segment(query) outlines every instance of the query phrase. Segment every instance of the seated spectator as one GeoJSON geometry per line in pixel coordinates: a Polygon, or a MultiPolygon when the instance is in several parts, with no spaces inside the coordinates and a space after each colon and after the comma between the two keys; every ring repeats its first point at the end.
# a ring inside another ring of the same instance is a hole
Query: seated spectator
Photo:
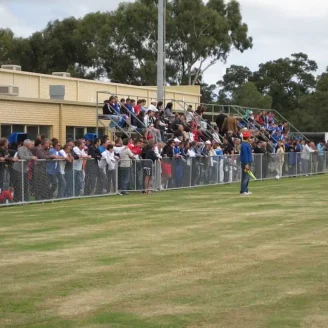
{"type": "Polygon", "coordinates": [[[139,115],[139,114],[141,111],[141,105],[143,104],[143,100],[139,100],[141,99],[137,100],[137,103],[134,107],[134,111],[135,115],[139,115]]]}
{"type": "Polygon", "coordinates": [[[130,115],[130,111],[126,102],[124,98],[122,98],[120,102],[120,106],[119,104],[120,110],[120,114],[125,115],[128,117],[130,115]]]}
{"type": "Polygon", "coordinates": [[[173,115],[172,109],[173,107],[173,103],[169,102],[169,104],[168,102],[164,111],[164,117],[170,119],[171,119],[171,118],[173,115]]]}
{"type": "Polygon", "coordinates": [[[108,117],[111,121],[109,127],[110,128],[114,128],[117,126],[122,126],[125,122],[125,120],[123,116],[119,115],[119,111],[117,111],[116,107],[116,98],[115,96],[111,96],[109,99],[109,101],[105,101],[105,103],[103,107],[103,115],[107,115],[108,117]]]}
{"type": "Polygon", "coordinates": [[[212,137],[215,142],[219,144],[222,144],[219,132],[219,128],[215,125],[213,128],[212,137]]]}
{"type": "Polygon", "coordinates": [[[144,123],[147,129],[146,133],[147,133],[146,139],[152,139],[154,138],[156,142],[159,141],[160,143],[161,139],[161,135],[160,130],[156,129],[155,126],[155,121],[154,117],[155,113],[151,110],[149,110],[145,116],[144,121],[144,123]]]}

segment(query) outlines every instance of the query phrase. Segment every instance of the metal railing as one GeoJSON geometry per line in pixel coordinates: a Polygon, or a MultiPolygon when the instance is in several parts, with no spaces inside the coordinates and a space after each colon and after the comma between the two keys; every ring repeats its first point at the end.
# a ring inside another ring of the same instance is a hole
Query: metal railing
{"type": "MultiPolygon", "coordinates": [[[[196,157],[165,158],[154,163],[150,160],[138,160],[118,161],[111,165],[101,165],[94,159],[81,159],[68,164],[65,160],[52,160],[20,161],[13,163],[0,162],[0,206],[23,204],[89,197],[95,197],[124,194],[128,192],[147,192],[226,184],[240,182],[243,173],[241,168],[239,155],[201,156],[196,157]]],[[[328,172],[328,157],[327,152],[303,153],[292,152],[283,154],[254,154],[251,169],[257,180],[275,179],[323,174],[328,172]]]]}

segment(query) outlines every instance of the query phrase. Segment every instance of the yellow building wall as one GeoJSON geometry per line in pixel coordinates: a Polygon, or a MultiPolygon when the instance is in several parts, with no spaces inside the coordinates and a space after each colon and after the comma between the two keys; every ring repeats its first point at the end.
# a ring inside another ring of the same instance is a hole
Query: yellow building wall
{"type": "MultiPolygon", "coordinates": [[[[31,100],[31,99],[3,97],[0,96],[0,124],[44,125],[52,126],[52,134],[49,138],[58,137],[63,144],[66,140],[66,126],[81,127],[96,127],[96,109],[95,105],[80,103],[49,101],[31,100]]],[[[106,125],[108,122],[102,122],[106,125]]]]}
{"type": "MultiPolygon", "coordinates": [[[[157,98],[157,88],[153,86],[135,86],[99,81],[94,81],[82,79],[60,77],[49,75],[15,71],[0,69],[0,85],[9,85],[18,86],[20,90],[20,97],[29,98],[46,99],[50,99],[49,90],[49,85],[65,85],[65,101],[76,101],[90,103],[96,103],[96,95],[97,91],[106,91],[112,94],[116,95],[120,98],[125,98],[129,97],[137,100],[142,98],[147,100],[147,104],[157,98]]],[[[193,103],[200,103],[200,86],[171,86],[165,88],[165,94],[166,102],[173,100],[186,101],[186,99],[193,103]]],[[[98,98],[101,103],[111,95],[104,94],[98,98]]]]}

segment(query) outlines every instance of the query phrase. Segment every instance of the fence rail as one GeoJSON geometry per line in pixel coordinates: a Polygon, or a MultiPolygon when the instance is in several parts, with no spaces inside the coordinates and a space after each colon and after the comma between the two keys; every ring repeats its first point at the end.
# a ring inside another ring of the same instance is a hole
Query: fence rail
{"type": "MultiPolygon", "coordinates": [[[[208,156],[171,158],[164,158],[160,161],[154,163],[150,160],[138,160],[118,161],[112,165],[102,164],[93,159],[87,160],[77,160],[72,163],[68,163],[64,160],[54,160],[20,161],[13,163],[0,162],[0,206],[41,202],[88,197],[94,197],[124,194],[128,192],[152,192],[174,189],[190,188],[200,186],[219,185],[240,182],[242,174],[239,155],[208,156]]],[[[295,153],[281,154],[254,154],[251,168],[257,180],[305,176],[327,173],[328,169],[328,156],[326,152],[312,153],[295,153]]]]}

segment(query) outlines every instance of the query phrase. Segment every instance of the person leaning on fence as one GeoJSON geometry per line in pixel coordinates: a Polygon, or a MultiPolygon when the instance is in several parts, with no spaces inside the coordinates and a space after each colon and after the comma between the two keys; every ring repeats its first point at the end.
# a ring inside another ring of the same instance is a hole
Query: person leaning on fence
{"type": "Polygon", "coordinates": [[[47,171],[47,164],[51,160],[57,159],[57,156],[53,154],[50,154],[49,150],[50,146],[50,142],[49,139],[43,139],[41,143],[41,147],[37,149],[36,154],[37,158],[44,161],[37,161],[35,164],[34,174],[35,176],[35,196],[36,200],[42,200],[51,198],[51,194],[53,193],[53,184],[55,184],[55,180],[52,175],[52,172],[47,171]]]}
{"type": "Polygon", "coordinates": [[[131,168],[131,160],[135,158],[128,146],[128,139],[124,139],[123,142],[123,148],[119,154],[120,155],[119,168],[119,188],[121,192],[122,195],[127,195],[127,191],[129,184],[130,180],[131,168]]]}
{"type": "Polygon", "coordinates": [[[5,186],[5,174],[7,166],[10,162],[14,162],[18,160],[17,158],[9,156],[8,147],[8,140],[5,138],[1,138],[0,141],[0,191],[3,191],[5,186]]]}
{"type": "Polygon", "coordinates": [[[240,158],[242,174],[241,181],[241,187],[240,194],[244,196],[247,196],[253,194],[249,191],[248,187],[250,179],[250,176],[247,171],[251,169],[251,165],[253,161],[252,150],[251,146],[249,142],[251,136],[249,131],[245,131],[244,133],[243,131],[243,141],[241,145],[240,152],[240,158]]]}
{"type": "Polygon", "coordinates": [[[151,194],[151,190],[153,178],[153,166],[159,159],[155,152],[156,142],[153,140],[151,140],[146,147],[144,151],[144,158],[143,156],[144,162],[143,168],[144,178],[144,185],[145,193],[147,194],[151,194]]]}
{"type": "Polygon", "coordinates": [[[13,166],[14,175],[13,179],[14,195],[14,202],[29,201],[28,182],[28,175],[29,161],[34,161],[38,159],[33,155],[30,150],[33,145],[33,141],[26,139],[23,144],[23,146],[19,147],[16,155],[19,160],[23,160],[20,162],[16,161],[13,166]],[[24,200],[23,197],[23,191],[24,193],[24,200]]]}

